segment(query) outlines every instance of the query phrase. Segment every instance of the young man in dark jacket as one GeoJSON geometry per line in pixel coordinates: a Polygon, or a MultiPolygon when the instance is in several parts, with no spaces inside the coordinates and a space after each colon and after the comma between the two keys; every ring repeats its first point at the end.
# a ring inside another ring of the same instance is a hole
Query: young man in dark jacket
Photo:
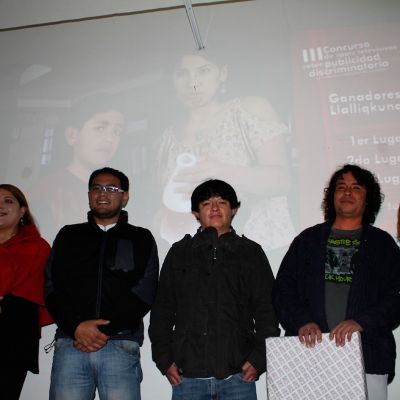
{"type": "Polygon", "coordinates": [[[387,383],[392,381],[394,375],[396,351],[395,340],[392,331],[400,324],[400,250],[389,234],[372,226],[381,205],[382,197],[378,181],[372,173],[355,165],[346,165],[331,176],[323,203],[325,222],[307,229],[295,238],[283,260],[278,273],[274,291],[274,305],[280,321],[288,336],[295,335],[308,347],[315,347],[322,339],[322,332],[330,332],[330,339],[335,341],[337,346],[344,346],[354,332],[361,332],[362,347],[367,378],[368,398],[372,400],[387,399],[387,383]]]}
{"type": "Polygon", "coordinates": [[[127,400],[140,400],[140,384],[142,377],[139,348],[143,341],[143,317],[149,310],[155,296],[158,277],[158,259],[156,245],[152,235],[148,230],[128,224],[127,214],[123,209],[129,200],[129,180],[122,172],[109,168],[103,168],[92,173],[89,180],[89,204],[88,223],[64,226],[56,237],[46,270],[46,304],[57,326],[55,350],[51,377],[50,400],[92,400],[97,387],[100,399],[127,400]]]}
{"type": "Polygon", "coordinates": [[[258,244],[244,237],[239,237],[232,228],[231,222],[240,205],[234,190],[228,183],[218,180],[209,180],[198,186],[194,191],[191,198],[192,212],[201,225],[194,238],[188,235],[172,246],[163,265],[156,300],[151,313],[149,333],[152,344],[153,359],[162,373],[166,375],[172,386],[174,400],[217,398],[221,400],[256,400],[255,380],[265,371],[265,337],[278,335],[279,331],[271,300],[271,292],[274,279],[266,256],[258,244]]]}

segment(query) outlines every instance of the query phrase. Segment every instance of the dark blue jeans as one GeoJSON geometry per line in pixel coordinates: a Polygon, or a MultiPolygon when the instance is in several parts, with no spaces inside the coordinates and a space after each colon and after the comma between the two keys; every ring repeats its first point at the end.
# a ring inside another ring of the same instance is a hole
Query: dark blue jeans
{"type": "Polygon", "coordinates": [[[140,400],[140,384],[142,380],[142,372],[140,362],[140,351],[138,343],[128,340],[109,340],[105,346],[96,352],[87,353],[80,351],[73,347],[73,341],[69,339],[57,339],[56,343],[51,375],[50,400],[93,400],[96,387],[101,400],[140,400]]]}
{"type": "Polygon", "coordinates": [[[243,380],[243,373],[238,373],[226,379],[221,379],[209,378],[205,379],[199,378],[189,378],[183,377],[180,384],[172,386],[172,400],[257,400],[256,389],[255,382],[248,382],[243,380]]]}

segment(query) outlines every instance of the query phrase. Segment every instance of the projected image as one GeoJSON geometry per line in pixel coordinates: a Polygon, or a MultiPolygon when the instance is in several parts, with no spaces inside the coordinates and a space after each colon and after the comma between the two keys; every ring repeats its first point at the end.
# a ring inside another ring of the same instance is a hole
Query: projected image
{"type": "Polygon", "coordinates": [[[268,250],[279,248],[289,243],[294,234],[294,229],[289,212],[287,196],[291,183],[285,139],[288,131],[266,98],[252,96],[240,97],[229,96],[229,66],[212,58],[206,50],[195,54],[186,54],[181,57],[175,68],[173,79],[176,95],[185,109],[180,120],[166,129],[163,134],[158,149],[158,180],[163,188],[162,198],[163,208],[158,215],[160,236],[170,244],[178,240],[186,233],[194,233],[199,226],[190,212],[190,195],[197,185],[208,178],[218,178],[228,181],[236,188],[244,205],[234,222],[235,229],[260,243],[268,250]]]}
{"type": "MultiPolygon", "coordinates": [[[[400,136],[399,132],[400,112],[400,90],[398,79],[400,71],[399,42],[400,32],[399,25],[389,25],[368,26],[327,30],[323,32],[301,32],[294,35],[294,74],[296,91],[295,96],[295,123],[298,147],[302,160],[299,176],[301,186],[308,183],[310,169],[318,165],[315,177],[322,180],[339,164],[347,163],[360,165],[372,171],[376,174],[385,196],[385,200],[376,224],[394,235],[393,222],[396,216],[400,181],[399,169],[400,163],[400,136]],[[310,152],[310,146],[324,150],[310,152]],[[310,133],[314,135],[310,144],[310,133]]],[[[305,210],[311,193],[301,192],[300,197],[301,210],[305,210]]],[[[310,188],[316,196],[320,188],[310,188]]]]}
{"type": "Polygon", "coordinates": [[[88,98],[75,102],[63,120],[57,136],[48,141],[47,150],[48,164],[47,171],[52,171],[38,179],[29,189],[30,197],[42,230],[47,236],[53,237],[62,226],[83,221],[88,210],[87,189],[87,184],[90,173],[95,169],[107,165],[111,162],[120,142],[120,137],[124,129],[124,115],[112,105],[110,96],[88,98]],[[56,167],[61,164],[63,159],[67,163],[63,166],[56,167]]]}
{"type": "MultiPolygon", "coordinates": [[[[26,193],[42,234],[50,244],[62,225],[85,222],[88,209],[87,180],[94,169],[109,166],[123,171],[130,179],[129,223],[150,229],[156,240],[161,264],[172,244],[187,234],[194,234],[200,225],[191,213],[190,196],[194,188],[205,179],[217,178],[230,183],[236,190],[241,206],[232,223],[233,229],[262,245],[275,275],[290,242],[305,228],[323,221],[321,203],[328,178],[339,165],[354,163],[370,170],[378,176],[385,199],[375,224],[396,237],[400,179],[400,2],[353,0],[342,2],[273,0],[263,1],[205,2],[194,7],[205,49],[197,50],[185,9],[177,7],[65,22],[0,32],[0,183],[13,183],[26,193]]],[[[142,399],[147,400],[168,398],[171,386],[151,361],[149,340],[146,336],[142,350],[143,381],[142,399]]],[[[45,380],[35,398],[47,397],[52,355],[44,354],[42,347],[51,342],[54,332],[45,333],[40,353],[43,368],[38,378],[45,380]]],[[[264,374],[257,384],[260,399],[265,398],[264,374]]],[[[32,398],[31,389],[39,385],[26,386],[26,398],[32,398]]],[[[396,376],[394,383],[400,392],[400,379],[396,376]]]]}

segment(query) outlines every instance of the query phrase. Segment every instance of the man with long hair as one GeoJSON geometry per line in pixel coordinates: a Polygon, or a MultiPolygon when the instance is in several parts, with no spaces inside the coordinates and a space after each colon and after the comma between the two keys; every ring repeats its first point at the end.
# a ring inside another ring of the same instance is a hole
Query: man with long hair
{"type": "Polygon", "coordinates": [[[279,319],[288,336],[298,336],[303,345],[312,348],[322,341],[322,333],[330,332],[329,339],[335,341],[337,346],[344,346],[351,338],[353,333],[360,331],[367,379],[368,399],[373,400],[387,399],[387,384],[393,380],[395,369],[396,345],[392,331],[400,324],[400,251],[392,237],[387,233],[373,226],[383,198],[377,178],[369,171],[358,166],[346,164],[333,174],[326,189],[322,205],[325,222],[308,228],[295,238],[283,260],[278,273],[274,290],[274,304],[279,319]]]}

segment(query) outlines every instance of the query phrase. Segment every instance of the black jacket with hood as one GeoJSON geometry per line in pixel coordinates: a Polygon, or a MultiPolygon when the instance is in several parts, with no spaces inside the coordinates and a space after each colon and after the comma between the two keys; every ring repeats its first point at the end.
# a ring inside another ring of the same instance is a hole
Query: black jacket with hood
{"type": "Polygon", "coordinates": [[[173,245],[168,254],[162,268],[156,300],[151,312],[149,333],[152,344],[153,359],[164,375],[174,361],[185,377],[214,377],[222,379],[241,371],[242,365],[248,360],[260,374],[265,371],[265,337],[279,335],[278,325],[272,305],[271,294],[274,278],[267,259],[261,247],[256,243],[244,237],[239,237],[233,230],[219,237],[215,228],[208,228],[199,232],[192,238],[189,234],[173,245]]]}
{"type": "Polygon", "coordinates": [[[88,222],[63,227],[56,236],[46,269],[46,304],[58,328],[57,336],[74,338],[75,329],[83,321],[100,318],[110,320],[110,324],[99,327],[103,332],[111,336],[136,340],[141,345],[143,341],[143,327],[142,318],[149,311],[156,292],[158,276],[158,257],[155,241],[149,230],[128,224],[127,212],[122,211],[117,224],[105,232],[97,226],[90,211],[88,215],[88,222]]]}

